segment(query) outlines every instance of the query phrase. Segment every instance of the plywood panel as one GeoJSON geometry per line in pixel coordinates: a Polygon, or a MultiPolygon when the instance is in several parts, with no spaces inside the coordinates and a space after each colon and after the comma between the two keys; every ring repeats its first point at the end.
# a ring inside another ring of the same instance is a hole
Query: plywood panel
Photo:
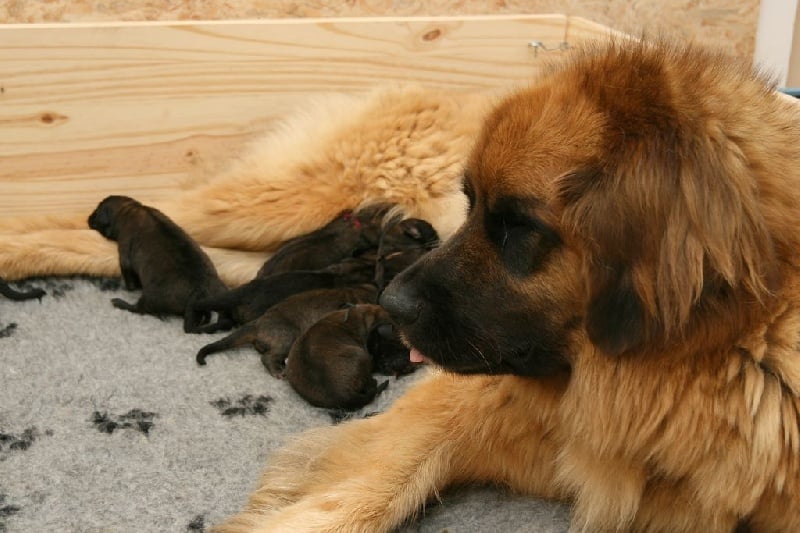
{"type": "Polygon", "coordinates": [[[579,19],[568,24],[565,16],[372,19],[338,19],[187,23],[133,23],[0,26],[0,217],[91,207],[105,191],[132,194],[146,201],[174,188],[201,169],[207,169],[300,100],[315,92],[360,92],[381,83],[422,83],[460,90],[502,87],[531,78],[541,60],[528,44],[532,39],[543,42],[546,48],[557,48],[570,31],[573,46],[582,38],[606,32],[603,27],[579,19]]]}
{"type": "Polygon", "coordinates": [[[58,22],[170,20],[210,20],[256,18],[400,16],[418,16],[559,13],[586,18],[624,32],[639,34],[642,30],[667,33],[679,37],[722,46],[752,58],[760,0],[402,0],[238,0],[234,1],[140,0],[51,0],[44,1],[6,0],[0,3],[0,22],[58,22]]]}

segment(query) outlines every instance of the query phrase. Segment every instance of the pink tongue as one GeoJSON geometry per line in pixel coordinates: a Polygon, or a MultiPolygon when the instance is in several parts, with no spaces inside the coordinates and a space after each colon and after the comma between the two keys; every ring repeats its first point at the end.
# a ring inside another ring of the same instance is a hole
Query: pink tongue
{"type": "Polygon", "coordinates": [[[418,350],[416,348],[412,348],[409,355],[411,363],[423,363],[424,361],[424,357],[422,353],[418,350]]]}

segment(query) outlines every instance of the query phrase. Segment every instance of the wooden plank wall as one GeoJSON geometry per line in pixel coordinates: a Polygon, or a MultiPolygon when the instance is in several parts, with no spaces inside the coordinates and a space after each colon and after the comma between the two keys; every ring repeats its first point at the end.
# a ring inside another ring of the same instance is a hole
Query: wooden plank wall
{"type": "Polygon", "coordinates": [[[609,33],[606,28],[582,19],[550,15],[383,19],[319,19],[178,23],[130,23],[47,25],[0,25],[0,217],[92,209],[99,199],[111,192],[132,195],[146,202],[168,194],[200,174],[213,171],[218,162],[230,156],[243,141],[310,94],[333,91],[359,92],[381,83],[419,83],[448,87],[454,90],[504,87],[530,79],[544,55],[555,53],[529,47],[529,41],[541,41],[547,49],[557,49],[562,41],[576,47],[584,39],[609,33]]]}

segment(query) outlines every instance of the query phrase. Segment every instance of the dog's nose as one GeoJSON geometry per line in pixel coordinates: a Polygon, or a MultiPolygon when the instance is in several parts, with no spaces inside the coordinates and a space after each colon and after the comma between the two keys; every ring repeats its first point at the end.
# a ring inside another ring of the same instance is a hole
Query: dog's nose
{"type": "Polygon", "coordinates": [[[408,325],[414,323],[418,317],[421,307],[421,301],[415,292],[408,283],[400,283],[392,282],[386,288],[380,297],[379,303],[389,314],[394,321],[401,325],[408,325]]]}

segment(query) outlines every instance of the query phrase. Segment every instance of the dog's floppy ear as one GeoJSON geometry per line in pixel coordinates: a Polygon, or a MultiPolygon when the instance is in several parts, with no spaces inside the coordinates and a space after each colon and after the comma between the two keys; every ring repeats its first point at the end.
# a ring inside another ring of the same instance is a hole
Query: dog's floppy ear
{"type": "Polygon", "coordinates": [[[639,238],[640,227],[628,225],[628,217],[621,213],[622,203],[608,190],[609,180],[600,167],[592,165],[577,170],[562,177],[559,183],[560,200],[563,204],[565,229],[578,239],[580,248],[585,252],[583,266],[587,292],[584,322],[589,339],[604,352],[617,355],[628,352],[640,346],[646,339],[654,318],[647,305],[640,289],[635,283],[633,269],[640,253],[632,243],[639,238]]]}
{"type": "Polygon", "coordinates": [[[605,352],[612,354],[622,354],[640,346],[645,337],[646,321],[646,310],[634,286],[628,268],[606,265],[590,270],[590,293],[586,311],[585,326],[591,341],[605,352]]]}
{"type": "Polygon", "coordinates": [[[731,309],[730,302],[714,306],[713,299],[742,297],[758,303],[768,291],[765,282],[774,267],[773,243],[760,210],[756,180],[741,156],[741,151],[723,136],[714,139],[699,134],[686,136],[684,143],[674,131],[668,135],[617,142],[612,156],[561,177],[558,184],[565,230],[578,240],[584,255],[584,271],[587,287],[585,326],[591,341],[604,352],[617,355],[646,349],[649,343],[663,342],[683,332],[691,314],[700,309],[731,309]]]}

